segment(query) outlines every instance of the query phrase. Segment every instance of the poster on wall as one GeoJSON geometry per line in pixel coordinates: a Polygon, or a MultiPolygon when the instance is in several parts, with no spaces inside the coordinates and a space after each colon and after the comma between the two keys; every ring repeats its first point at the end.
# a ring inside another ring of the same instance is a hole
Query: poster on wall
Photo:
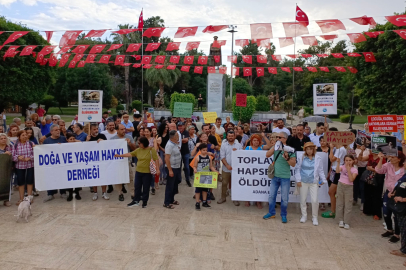
{"type": "Polygon", "coordinates": [[[78,90],[78,118],[78,122],[102,122],[102,114],[103,106],[102,102],[103,98],[103,91],[99,90],[78,90]]]}
{"type": "Polygon", "coordinates": [[[313,107],[314,115],[337,115],[337,83],[324,83],[322,84],[313,84],[313,107]]]}

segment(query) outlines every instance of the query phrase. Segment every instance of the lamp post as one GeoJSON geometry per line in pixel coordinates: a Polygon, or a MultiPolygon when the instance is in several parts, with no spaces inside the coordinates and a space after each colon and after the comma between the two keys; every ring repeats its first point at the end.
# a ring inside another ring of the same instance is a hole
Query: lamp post
{"type": "Polygon", "coordinates": [[[230,97],[232,100],[232,94],[233,72],[233,59],[232,61],[233,56],[233,52],[234,38],[234,33],[239,31],[237,31],[234,29],[238,27],[237,26],[231,25],[229,25],[229,29],[230,29],[228,32],[232,33],[232,41],[231,46],[232,44],[231,53],[231,69],[230,86],[230,97]]]}
{"type": "Polygon", "coordinates": [[[352,122],[353,111],[354,95],[354,88],[352,91],[352,97],[351,112],[349,126],[350,131],[352,128],[353,130],[352,125],[353,120],[352,122]]]}

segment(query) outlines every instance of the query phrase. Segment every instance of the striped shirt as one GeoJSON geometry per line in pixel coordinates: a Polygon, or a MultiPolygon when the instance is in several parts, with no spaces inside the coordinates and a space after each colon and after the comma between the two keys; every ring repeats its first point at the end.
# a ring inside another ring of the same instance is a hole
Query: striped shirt
{"type": "Polygon", "coordinates": [[[15,167],[18,169],[26,169],[34,167],[34,163],[33,158],[34,160],[33,148],[30,142],[28,141],[22,144],[19,140],[14,146],[12,150],[12,155],[13,159],[16,163],[15,167]],[[23,156],[25,158],[29,157],[31,159],[28,161],[23,161],[18,159],[19,156],[23,156]]]}

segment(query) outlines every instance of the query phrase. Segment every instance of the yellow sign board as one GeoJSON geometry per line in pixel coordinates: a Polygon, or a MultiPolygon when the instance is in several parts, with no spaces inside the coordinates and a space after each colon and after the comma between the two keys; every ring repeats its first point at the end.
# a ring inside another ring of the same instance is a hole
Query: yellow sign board
{"type": "Polygon", "coordinates": [[[209,123],[215,123],[217,118],[218,117],[216,112],[203,112],[204,123],[208,124],[209,123]]]}
{"type": "Polygon", "coordinates": [[[217,189],[218,177],[218,173],[216,172],[196,172],[194,176],[194,187],[205,188],[210,188],[217,189]]]}

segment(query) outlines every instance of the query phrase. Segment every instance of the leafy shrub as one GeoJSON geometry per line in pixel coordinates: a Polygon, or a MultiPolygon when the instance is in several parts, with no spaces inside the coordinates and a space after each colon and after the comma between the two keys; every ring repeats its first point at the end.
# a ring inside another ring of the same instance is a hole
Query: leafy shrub
{"type": "Polygon", "coordinates": [[[257,102],[256,107],[256,111],[262,111],[266,112],[270,111],[270,104],[269,100],[266,96],[262,95],[260,95],[256,97],[257,102]]]}
{"type": "Polygon", "coordinates": [[[142,109],[142,102],[138,100],[134,100],[131,105],[132,109],[135,109],[139,111],[140,113],[142,109]]]}
{"type": "Polygon", "coordinates": [[[45,106],[45,110],[48,111],[50,107],[56,107],[58,106],[58,102],[56,102],[54,96],[45,94],[43,98],[40,103],[41,104],[45,106]]]}
{"type": "Polygon", "coordinates": [[[343,114],[343,110],[341,109],[337,109],[337,114],[335,115],[330,115],[331,118],[341,118],[339,117],[343,114]]]}
{"type": "Polygon", "coordinates": [[[225,98],[225,110],[228,111],[232,111],[233,106],[233,102],[232,98],[228,96],[228,97],[225,98]]]}
{"type": "Polygon", "coordinates": [[[170,109],[172,114],[173,114],[174,108],[174,103],[177,102],[193,103],[193,108],[197,106],[197,101],[194,95],[192,94],[186,94],[175,92],[171,95],[170,104],[170,109]]]}
{"type": "MultiPolygon", "coordinates": [[[[341,123],[349,123],[351,118],[351,115],[341,115],[340,118],[341,123]]],[[[352,118],[352,122],[354,121],[355,115],[353,115],[352,118]]]]}
{"type": "Polygon", "coordinates": [[[124,110],[124,106],[121,104],[120,104],[116,106],[116,110],[117,112],[120,111],[124,110]]]}
{"type": "Polygon", "coordinates": [[[236,98],[234,95],[233,100],[233,119],[237,120],[237,119],[241,121],[242,122],[249,122],[256,109],[257,102],[255,97],[253,96],[248,96],[247,99],[247,106],[245,107],[238,107],[234,104],[236,104],[236,98]]]}
{"type": "Polygon", "coordinates": [[[110,103],[111,104],[107,104],[105,105],[108,107],[116,108],[118,104],[118,101],[116,97],[114,96],[112,96],[110,103]],[[111,106],[108,106],[106,105],[110,105],[111,106]]]}
{"type": "Polygon", "coordinates": [[[303,110],[304,108],[305,112],[311,114],[309,113],[314,114],[312,113],[313,109],[312,107],[304,107],[303,105],[303,110]]]}
{"type": "Polygon", "coordinates": [[[154,107],[152,105],[148,104],[143,104],[144,109],[146,106],[147,108],[154,107]]]}

